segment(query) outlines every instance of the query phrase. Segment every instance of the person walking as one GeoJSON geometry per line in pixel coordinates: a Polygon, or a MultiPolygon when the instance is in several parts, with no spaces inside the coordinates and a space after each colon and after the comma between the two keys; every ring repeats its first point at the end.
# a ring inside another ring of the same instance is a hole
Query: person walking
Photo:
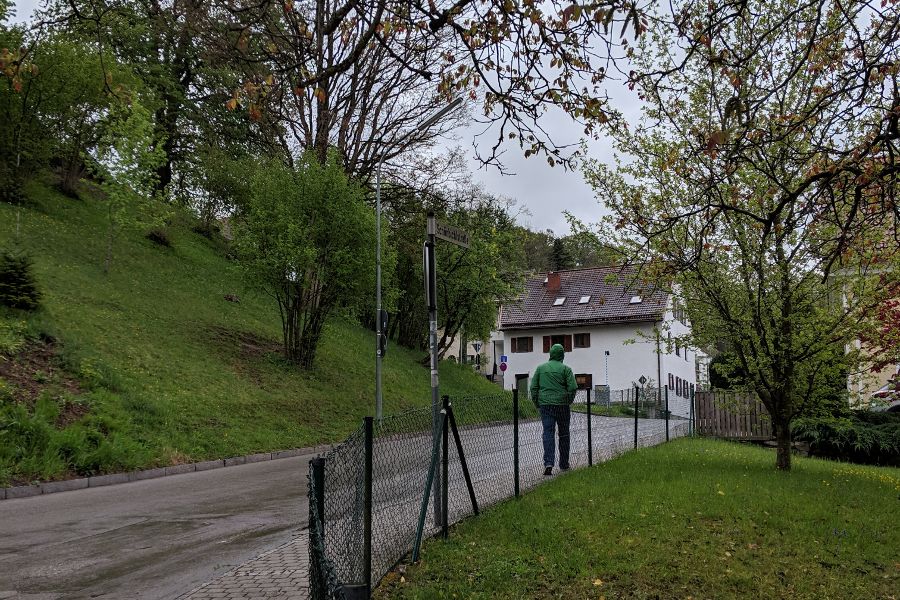
{"type": "Polygon", "coordinates": [[[570,405],[574,399],[577,386],[572,369],[563,363],[565,349],[559,344],[554,344],[550,350],[550,360],[540,365],[535,369],[530,386],[531,399],[540,412],[543,426],[544,466],[544,476],[551,476],[555,460],[555,429],[558,428],[559,448],[559,467],[563,470],[569,470],[569,461],[570,439],[569,435],[570,415],[570,405]]]}

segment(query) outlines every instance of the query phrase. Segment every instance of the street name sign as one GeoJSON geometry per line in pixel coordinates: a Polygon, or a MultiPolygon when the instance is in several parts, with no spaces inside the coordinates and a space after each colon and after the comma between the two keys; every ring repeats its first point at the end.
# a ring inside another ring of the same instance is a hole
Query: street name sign
{"type": "Polygon", "coordinates": [[[463,229],[435,220],[435,228],[434,235],[441,239],[455,244],[465,248],[469,248],[469,234],[463,229]]]}

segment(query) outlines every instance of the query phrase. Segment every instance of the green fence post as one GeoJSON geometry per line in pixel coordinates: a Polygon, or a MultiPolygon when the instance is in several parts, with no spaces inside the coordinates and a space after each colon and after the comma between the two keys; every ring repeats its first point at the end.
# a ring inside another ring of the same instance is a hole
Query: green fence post
{"type": "Polygon", "coordinates": [[[587,423],[587,433],[588,455],[588,461],[590,467],[593,463],[592,448],[592,421],[591,398],[591,391],[589,387],[586,391],[587,423]]]}
{"type": "Polygon", "coordinates": [[[449,529],[448,514],[449,510],[448,501],[449,467],[449,425],[447,416],[448,412],[449,397],[445,395],[442,399],[443,403],[444,416],[442,431],[442,447],[443,451],[442,470],[442,493],[441,502],[442,506],[441,515],[442,534],[444,538],[448,538],[449,529]]]}
{"type": "Polygon", "coordinates": [[[639,388],[635,385],[633,389],[634,393],[634,448],[637,449],[638,447],[638,423],[639,401],[639,388]]]}
{"type": "Polygon", "coordinates": [[[372,587],[372,570],[371,566],[372,554],[372,502],[373,480],[373,417],[367,415],[364,419],[365,448],[363,512],[363,555],[364,583],[366,587],[366,597],[370,595],[372,587]]]}
{"type": "Polygon", "coordinates": [[[520,494],[519,452],[519,415],[518,388],[513,389],[513,443],[514,483],[514,489],[515,497],[518,498],[520,494]]]}
{"type": "Polygon", "coordinates": [[[664,389],[665,405],[665,415],[666,437],[666,441],[668,442],[670,438],[669,427],[669,413],[668,390],[667,385],[664,389]]]}

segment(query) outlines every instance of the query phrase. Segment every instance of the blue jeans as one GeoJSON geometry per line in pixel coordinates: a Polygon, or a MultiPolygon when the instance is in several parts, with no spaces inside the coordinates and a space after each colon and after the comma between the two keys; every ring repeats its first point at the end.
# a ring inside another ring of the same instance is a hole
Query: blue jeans
{"type": "Polygon", "coordinates": [[[570,437],[569,433],[570,417],[570,406],[545,405],[539,407],[543,426],[544,467],[553,467],[555,462],[555,449],[554,430],[558,426],[559,446],[559,467],[564,470],[569,468],[570,437]]]}

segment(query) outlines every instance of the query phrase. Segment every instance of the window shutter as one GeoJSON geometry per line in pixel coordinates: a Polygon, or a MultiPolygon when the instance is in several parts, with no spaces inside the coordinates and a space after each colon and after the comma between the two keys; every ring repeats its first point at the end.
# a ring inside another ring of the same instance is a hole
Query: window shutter
{"type": "Polygon", "coordinates": [[[572,335],[565,335],[563,339],[563,344],[565,353],[566,352],[571,352],[572,350],[572,335]]]}
{"type": "Polygon", "coordinates": [[[590,333],[584,333],[583,335],[584,343],[584,347],[589,349],[590,345],[590,333]]]}
{"type": "Polygon", "coordinates": [[[518,338],[513,337],[512,339],[511,337],[511,353],[516,353],[517,351],[517,342],[518,338]]]}
{"type": "Polygon", "coordinates": [[[548,353],[550,352],[551,344],[551,337],[549,336],[543,336],[543,351],[544,353],[548,353]]]}

